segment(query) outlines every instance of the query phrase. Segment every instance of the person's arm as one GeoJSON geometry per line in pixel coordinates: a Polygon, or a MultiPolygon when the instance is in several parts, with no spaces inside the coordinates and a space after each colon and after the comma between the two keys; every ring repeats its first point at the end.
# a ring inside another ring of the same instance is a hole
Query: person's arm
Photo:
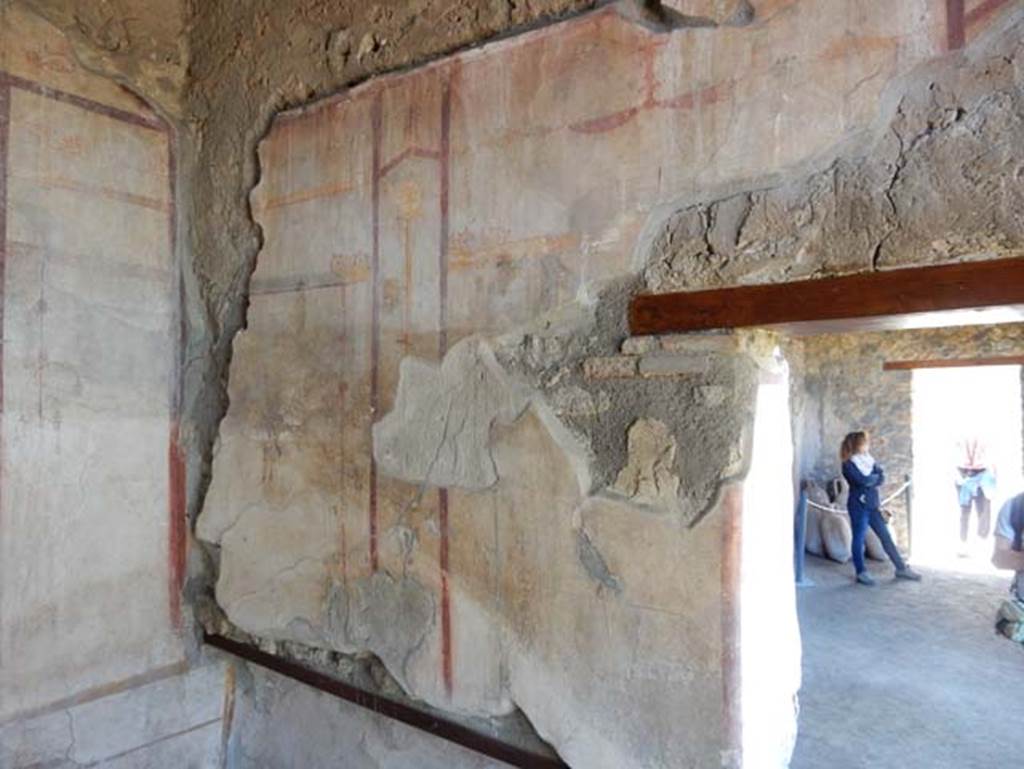
{"type": "Polygon", "coordinates": [[[870,474],[866,475],[861,472],[853,461],[848,460],[842,464],[842,472],[851,487],[857,486],[858,487],[867,488],[880,486],[884,480],[884,475],[877,466],[870,474]]]}
{"type": "Polygon", "coordinates": [[[1014,551],[1012,548],[1012,542],[997,533],[994,538],[995,545],[992,560],[993,565],[997,568],[1002,569],[1018,571],[1024,571],[1024,551],[1014,551]]]}

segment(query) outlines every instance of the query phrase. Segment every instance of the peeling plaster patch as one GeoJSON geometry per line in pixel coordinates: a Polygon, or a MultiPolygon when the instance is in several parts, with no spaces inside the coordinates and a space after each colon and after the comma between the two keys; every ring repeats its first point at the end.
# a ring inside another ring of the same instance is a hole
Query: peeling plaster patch
{"type": "Polygon", "coordinates": [[[639,504],[658,506],[677,506],[680,480],[673,470],[677,448],[676,440],[664,423],[654,419],[642,418],[634,422],[628,432],[628,463],[620,472],[613,488],[639,504]]]}
{"type": "Polygon", "coordinates": [[[406,691],[411,691],[409,666],[433,625],[436,611],[435,601],[431,592],[416,580],[408,576],[395,578],[384,572],[376,572],[370,576],[349,582],[347,591],[343,585],[336,585],[328,599],[328,633],[335,648],[354,651],[371,650],[382,660],[388,670],[406,691]]]}
{"type": "Polygon", "coordinates": [[[494,422],[511,423],[528,405],[528,393],[508,381],[486,342],[472,338],[456,344],[445,357],[440,367],[415,358],[405,358],[400,365],[400,378],[394,409],[373,427],[374,456],[383,474],[411,482],[476,490],[488,488],[498,480],[489,445],[490,428],[494,422]]]}
{"type": "Polygon", "coordinates": [[[648,289],[657,292],[785,281],[911,265],[1020,256],[1024,251],[1024,193],[1019,182],[1022,171],[1018,150],[1024,138],[1021,83],[1014,60],[1021,51],[1019,45],[1012,55],[990,59],[983,73],[972,81],[946,76],[910,90],[902,97],[890,121],[877,138],[815,172],[678,209],[663,224],[650,245],[644,276],[648,289]]]}

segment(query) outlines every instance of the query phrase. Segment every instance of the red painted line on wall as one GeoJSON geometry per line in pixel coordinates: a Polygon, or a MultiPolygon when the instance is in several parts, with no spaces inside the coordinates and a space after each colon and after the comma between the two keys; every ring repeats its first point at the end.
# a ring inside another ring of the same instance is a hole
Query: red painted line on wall
{"type": "Polygon", "coordinates": [[[636,116],[641,108],[632,107],[599,117],[574,123],[569,126],[570,130],[581,133],[603,133],[622,126],[636,116]]]}
{"type": "Polygon", "coordinates": [[[965,40],[965,13],[964,4],[965,0],[946,0],[947,50],[955,50],[963,47],[965,40]]]}
{"type": "MultiPolygon", "coordinates": [[[[168,611],[172,628],[181,628],[181,598],[185,574],[187,540],[186,481],[185,463],[179,440],[179,421],[181,401],[181,369],[184,350],[183,285],[176,254],[176,162],[172,131],[162,120],[124,110],[8,73],[0,70],[0,188],[0,413],[2,413],[2,352],[3,320],[2,285],[6,254],[6,168],[11,88],[15,88],[135,126],[165,133],[168,141],[168,233],[174,278],[172,285],[173,326],[171,335],[176,335],[173,355],[168,452],[168,611]]],[[[144,205],[144,201],[125,199],[130,203],[144,205]]]]}
{"type": "Polygon", "coordinates": [[[116,120],[152,130],[162,131],[166,130],[166,126],[159,118],[147,116],[121,109],[5,72],[0,71],[0,84],[30,92],[63,103],[69,104],[116,120]]]}
{"type": "Polygon", "coordinates": [[[153,669],[119,680],[82,690],[69,696],[38,707],[17,711],[0,720],[0,727],[18,721],[28,721],[62,711],[152,683],[185,674],[192,668],[187,661],[183,660],[172,664],[153,669]]]}
{"type": "Polygon", "coordinates": [[[669,99],[655,100],[650,95],[642,105],[624,109],[599,117],[570,124],[569,129],[576,132],[588,134],[604,133],[618,128],[627,123],[642,112],[654,109],[686,110],[713,105],[726,99],[733,93],[734,85],[731,80],[723,83],[718,83],[688,92],[669,99]]]}
{"type": "Polygon", "coordinates": [[[740,614],[743,491],[740,485],[732,485],[725,490],[722,502],[721,605],[722,646],[721,659],[723,694],[723,735],[724,747],[734,758],[735,762],[728,765],[742,766],[742,730],[740,650],[741,637],[740,614]]]}
{"type": "Polygon", "coordinates": [[[372,186],[371,190],[372,210],[371,307],[370,396],[370,427],[369,442],[370,450],[368,524],[369,532],[369,557],[371,573],[378,571],[378,503],[377,468],[372,449],[372,424],[376,420],[379,403],[380,301],[380,204],[382,109],[382,98],[380,92],[375,94],[371,110],[372,150],[372,186]]]}
{"type": "Polygon", "coordinates": [[[186,570],[188,537],[187,486],[187,469],[180,441],[180,424],[182,404],[183,361],[185,352],[186,332],[184,313],[184,282],[177,253],[176,159],[174,136],[167,130],[168,188],[169,192],[168,213],[168,239],[172,273],[172,325],[171,332],[173,340],[169,411],[170,425],[168,451],[168,607],[171,627],[179,631],[182,626],[181,602],[186,570]]]}
{"type": "MultiPolygon", "coordinates": [[[[447,330],[448,259],[449,245],[450,131],[451,107],[451,79],[444,83],[441,101],[441,131],[439,160],[440,188],[439,309],[439,355],[442,360],[448,347],[447,330]]],[[[438,492],[440,545],[439,550],[439,561],[441,589],[442,677],[447,697],[451,697],[453,690],[453,672],[450,587],[449,582],[449,501],[447,488],[440,488],[438,492]]]]}
{"type": "Polygon", "coordinates": [[[176,419],[171,423],[168,447],[169,526],[168,545],[168,607],[171,624],[176,630],[181,628],[181,600],[185,574],[186,554],[185,466],[184,456],[180,446],[179,423],[176,419]]]}
{"type": "Polygon", "coordinates": [[[698,107],[711,106],[732,96],[734,89],[734,83],[732,79],[691,91],[669,99],[657,102],[657,106],[677,110],[686,110],[698,107]]]}
{"type": "Polygon", "coordinates": [[[986,0],[966,14],[965,19],[965,26],[969,27],[983,20],[992,14],[1001,7],[1005,6],[1008,0],[986,0]]]}
{"type": "Polygon", "coordinates": [[[429,159],[439,159],[440,153],[436,151],[420,147],[410,147],[405,149],[396,156],[382,166],[380,173],[382,178],[409,157],[413,157],[429,159]]]}

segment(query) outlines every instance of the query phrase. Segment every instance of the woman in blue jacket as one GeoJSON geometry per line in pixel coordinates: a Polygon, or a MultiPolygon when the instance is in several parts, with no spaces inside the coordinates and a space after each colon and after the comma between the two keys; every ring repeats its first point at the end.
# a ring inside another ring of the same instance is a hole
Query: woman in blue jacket
{"type": "Polygon", "coordinates": [[[864,559],[865,539],[869,525],[878,536],[886,553],[896,568],[895,576],[902,579],[920,580],[921,576],[907,566],[893,541],[881,513],[879,494],[879,489],[885,480],[883,469],[875,461],[869,452],[870,445],[869,436],[866,432],[858,431],[847,434],[841,445],[842,472],[849,485],[848,509],[852,530],[852,555],[856,571],[856,582],[865,585],[875,585],[875,581],[866,570],[864,559]]]}

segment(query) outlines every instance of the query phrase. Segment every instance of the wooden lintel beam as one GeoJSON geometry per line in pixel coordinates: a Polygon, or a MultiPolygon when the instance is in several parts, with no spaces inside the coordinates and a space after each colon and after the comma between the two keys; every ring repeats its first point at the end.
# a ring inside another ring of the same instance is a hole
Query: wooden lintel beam
{"type": "Polygon", "coordinates": [[[933,368],[969,367],[1003,365],[1024,365],[1024,355],[1008,355],[1003,356],[968,358],[934,359],[887,361],[883,363],[883,370],[888,371],[933,368]]]}
{"type": "Polygon", "coordinates": [[[629,310],[630,332],[635,335],[675,333],[713,329],[784,325],[853,318],[867,318],[1024,304],[1024,257],[872,272],[841,277],[690,292],[639,295],[632,299],[629,310]]]}

